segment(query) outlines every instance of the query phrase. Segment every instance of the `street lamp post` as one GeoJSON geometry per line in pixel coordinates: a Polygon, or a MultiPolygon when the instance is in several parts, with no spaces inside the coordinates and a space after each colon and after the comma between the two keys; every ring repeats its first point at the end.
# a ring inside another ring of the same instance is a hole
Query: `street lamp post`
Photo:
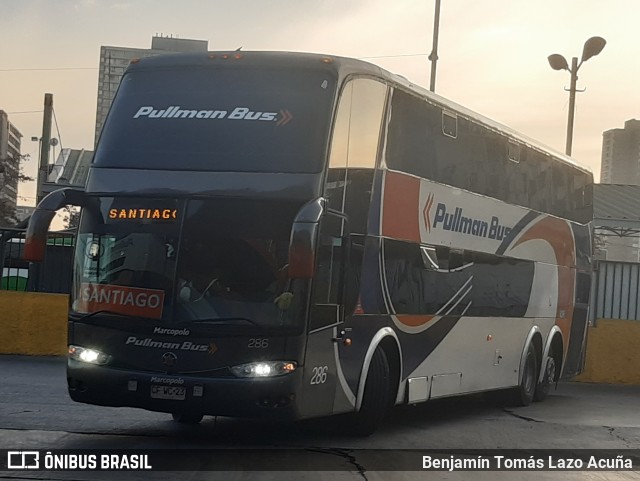
{"type": "Polygon", "coordinates": [[[582,64],[590,58],[599,54],[606,44],[605,38],[597,37],[591,37],[585,42],[581,59],[578,64],[578,57],[573,57],[571,68],[569,68],[567,61],[561,54],[552,54],[547,58],[552,69],[557,70],[566,70],[570,72],[571,76],[569,108],[567,130],[566,147],[565,151],[567,155],[571,155],[572,149],[573,128],[574,120],[575,104],[576,86],[578,78],[577,73],[582,64]]]}

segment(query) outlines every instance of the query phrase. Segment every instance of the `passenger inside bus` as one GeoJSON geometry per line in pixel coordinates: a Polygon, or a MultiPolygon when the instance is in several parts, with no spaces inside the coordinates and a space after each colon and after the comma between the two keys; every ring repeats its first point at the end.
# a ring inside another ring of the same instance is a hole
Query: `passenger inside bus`
{"type": "Polygon", "coordinates": [[[279,316],[279,311],[287,310],[291,303],[292,294],[284,291],[287,286],[287,264],[278,267],[277,249],[274,241],[262,239],[197,238],[186,239],[178,272],[177,301],[184,313],[192,319],[237,318],[247,318],[255,322],[270,321],[279,316]]]}

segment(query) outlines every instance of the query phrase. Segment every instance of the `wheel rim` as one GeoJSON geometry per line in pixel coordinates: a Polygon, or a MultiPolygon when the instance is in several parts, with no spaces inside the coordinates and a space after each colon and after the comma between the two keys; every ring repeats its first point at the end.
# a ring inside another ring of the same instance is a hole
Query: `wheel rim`
{"type": "Polygon", "coordinates": [[[549,358],[549,359],[547,363],[545,375],[545,380],[549,385],[553,384],[555,375],[555,362],[553,358],[549,358]]]}
{"type": "Polygon", "coordinates": [[[535,367],[533,358],[530,354],[527,358],[524,385],[525,392],[530,393],[528,392],[533,392],[536,383],[535,378],[535,367]]]}

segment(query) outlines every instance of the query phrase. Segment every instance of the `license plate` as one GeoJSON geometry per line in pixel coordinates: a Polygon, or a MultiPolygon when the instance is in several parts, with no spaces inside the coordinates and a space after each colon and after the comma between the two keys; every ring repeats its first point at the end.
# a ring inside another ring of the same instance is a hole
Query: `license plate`
{"type": "Polygon", "coordinates": [[[150,396],[155,399],[178,400],[184,400],[186,395],[186,388],[177,386],[151,385],[151,391],[150,396]]]}

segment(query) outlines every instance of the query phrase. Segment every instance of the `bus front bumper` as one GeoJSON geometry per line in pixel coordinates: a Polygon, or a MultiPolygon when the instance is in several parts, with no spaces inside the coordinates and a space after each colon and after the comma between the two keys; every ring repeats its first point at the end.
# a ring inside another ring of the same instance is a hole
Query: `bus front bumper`
{"type": "Polygon", "coordinates": [[[300,385],[302,374],[301,370],[282,376],[267,378],[200,377],[191,375],[168,374],[118,369],[106,366],[100,366],[69,359],[67,369],[67,378],[70,397],[75,401],[90,404],[117,407],[135,407],[152,411],[172,413],[198,413],[202,414],[235,417],[264,417],[295,420],[299,417],[296,395],[296,387],[300,385]]]}

